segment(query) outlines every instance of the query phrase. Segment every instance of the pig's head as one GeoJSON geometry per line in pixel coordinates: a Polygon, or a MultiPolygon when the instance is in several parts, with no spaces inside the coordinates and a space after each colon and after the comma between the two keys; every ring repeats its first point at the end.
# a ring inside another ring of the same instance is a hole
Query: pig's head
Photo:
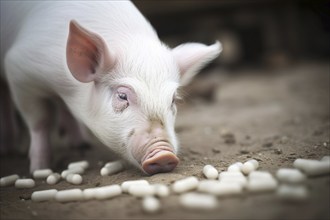
{"type": "Polygon", "coordinates": [[[177,91],[180,86],[186,85],[203,66],[219,55],[222,46],[218,42],[210,46],[197,43],[187,43],[171,49],[164,45],[155,37],[148,39],[143,36],[128,37],[121,43],[114,45],[110,42],[106,42],[102,36],[89,31],[72,21],[70,27],[67,45],[67,63],[70,71],[76,80],[90,84],[90,96],[85,107],[89,113],[89,119],[82,120],[103,143],[127,160],[148,174],[153,174],[161,172],[168,172],[174,169],[179,161],[176,155],[178,151],[178,143],[174,129],[176,113],[176,101],[178,97],[177,91]]]}

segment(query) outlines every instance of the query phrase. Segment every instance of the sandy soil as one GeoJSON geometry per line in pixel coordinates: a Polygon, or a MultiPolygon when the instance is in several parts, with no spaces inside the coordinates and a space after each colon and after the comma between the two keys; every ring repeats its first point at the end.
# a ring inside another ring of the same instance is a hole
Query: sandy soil
{"type": "MultiPolygon", "coordinates": [[[[84,176],[84,183],[78,187],[81,189],[110,184],[119,184],[126,180],[145,179],[152,183],[161,183],[170,184],[174,181],[184,177],[193,175],[203,180],[201,169],[206,164],[212,164],[220,171],[225,170],[229,164],[239,161],[243,162],[251,158],[257,159],[260,164],[259,170],[267,170],[274,174],[278,168],[291,167],[295,158],[310,158],[317,159],[330,154],[329,136],[330,132],[329,109],[329,63],[299,63],[286,68],[267,70],[242,70],[227,74],[218,68],[209,70],[207,77],[202,77],[186,90],[196,95],[187,97],[185,102],[180,104],[176,128],[181,145],[180,157],[181,161],[179,165],[173,172],[146,176],[136,169],[130,168],[113,176],[101,177],[99,173],[102,162],[107,162],[113,158],[106,148],[96,145],[89,149],[79,149],[57,146],[54,150],[54,169],[59,172],[71,161],[86,159],[90,161],[91,167],[84,176]],[[205,101],[205,87],[213,90],[206,95],[212,101],[205,101]],[[224,131],[234,134],[229,139],[222,135],[224,131]]],[[[242,196],[219,198],[219,205],[215,210],[207,211],[186,210],[179,205],[177,195],[171,194],[168,198],[161,198],[162,212],[151,215],[143,212],[140,200],[125,194],[110,200],[61,203],[52,202],[36,203],[31,201],[30,196],[33,191],[52,188],[42,181],[38,181],[34,189],[19,190],[12,187],[0,188],[0,219],[27,219],[31,218],[50,219],[125,219],[132,218],[147,219],[151,218],[168,219],[329,219],[330,195],[329,189],[330,175],[308,178],[306,184],[310,193],[309,199],[301,202],[282,202],[272,193],[251,194],[246,192],[242,196]]],[[[28,161],[25,154],[19,155],[1,156],[0,176],[16,173],[22,176],[28,176],[28,161]]],[[[62,181],[53,187],[60,190],[77,187],[62,181]]]]}

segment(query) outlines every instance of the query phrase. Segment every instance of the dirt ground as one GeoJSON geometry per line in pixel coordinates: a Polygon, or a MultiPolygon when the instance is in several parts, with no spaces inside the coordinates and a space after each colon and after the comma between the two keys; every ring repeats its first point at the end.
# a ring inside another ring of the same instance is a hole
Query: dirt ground
{"type": "MultiPolygon", "coordinates": [[[[50,202],[37,203],[31,201],[30,196],[33,191],[55,188],[59,190],[73,188],[86,188],[111,184],[119,184],[126,180],[145,179],[152,183],[164,183],[169,185],[174,181],[191,175],[203,179],[201,171],[204,164],[213,164],[219,171],[223,171],[232,163],[239,161],[244,162],[252,157],[260,162],[260,170],[266,170],[274,174],[278,168],[291,167],[295,158],[307,158],[318,159],[330,154],[329,136],[330,132],[329,109],[329,92],[330,78],[329,63],[301,62],[284,68],[270,69],[249,69],[227,72],[218,68],[204,70],[210,73],[196,80],[194,84],[186,89],[186,93],[191,93],[179,107],[176,128],[181,147],[179,155],[180,163],[173,172],[146,176],[136,169],[129,167],[123,172],[107,177],[101,177],[99,173],[102,164],[114,158],[106,148],[96,145],[89,149],[76,149],[59,146],[54,149],[54,171],[62,171],[69,162],[87,158],[92,167],[83,175],[84,181],[82,185],[75,186],[63,181],[53,187],[48,185],[43,181],[37,181],[36,188],[20,190],[10,187],[0,188],[0,219],[28,219],[32,218],[47,219],[158,219],[330,219],[330,175],[310,178],[306,182],[310,194],[308,200],[299,202],[285,202],[278,199],[274,193],[253,194],[246,192],[241,196],[218,198],[219,203],[216,209],[208,211],[186,210],[178,204],[178,195],[172,194],[168,197],[161,199],[162,209],[159,213],[150,215],[143,212],[140,199],[124,194],[115,198],[103,201],[89,201],[64,203],[50,202]],[[226,131],[232,134],[231,138],[222,134],[226,131]]],[[[0,176],[16,173],[22,176],[28,176],[28,160],[24,153],[19,155],[1,156],[0,176]]]]}

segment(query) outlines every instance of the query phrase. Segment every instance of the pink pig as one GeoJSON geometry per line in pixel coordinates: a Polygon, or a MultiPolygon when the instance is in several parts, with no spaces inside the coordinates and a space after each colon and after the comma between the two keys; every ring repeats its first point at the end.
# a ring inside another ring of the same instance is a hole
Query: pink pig
{"type": "Polygon", "coordinates": [[[16,106],[20,112],[29,129],[31,140],[29,151],[31,172],[37,169],[50,167],[51,149],[48,136],[52,117],[47,100],[59,97],[77,120],[87,126],[100,141],[129,162],[148,174],[173,171],[179,161],[176,155],[179,147],[174,128],[176,112],[177,89],[190,81],[201,68],[218,56],[222,49],[219,41],[210,46],[198,43],[186,43],[172,49],[160,41],[155,30],[131,2],[127,1],[48,1],[20,2],[1,1],[1,56],[7,81],[16,106]]]}

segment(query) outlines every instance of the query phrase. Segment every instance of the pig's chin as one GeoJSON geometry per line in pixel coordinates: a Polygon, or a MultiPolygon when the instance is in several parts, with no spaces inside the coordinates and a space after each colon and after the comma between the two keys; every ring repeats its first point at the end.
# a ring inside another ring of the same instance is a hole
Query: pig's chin
{"type": "Polygon", "coordinates": [[[142,147],[139,149],[145,149],[144,152],[139,151],[137,150],[133,150],[133,156],[135,159],[139,164],[144,172],[150,175],[152,175],[158,173],[170,172],[171,171],[176,167],[179,162],[179,160],[176,156],[173,147],[166,141],[158,141],[149,146],[142,147]]]}

